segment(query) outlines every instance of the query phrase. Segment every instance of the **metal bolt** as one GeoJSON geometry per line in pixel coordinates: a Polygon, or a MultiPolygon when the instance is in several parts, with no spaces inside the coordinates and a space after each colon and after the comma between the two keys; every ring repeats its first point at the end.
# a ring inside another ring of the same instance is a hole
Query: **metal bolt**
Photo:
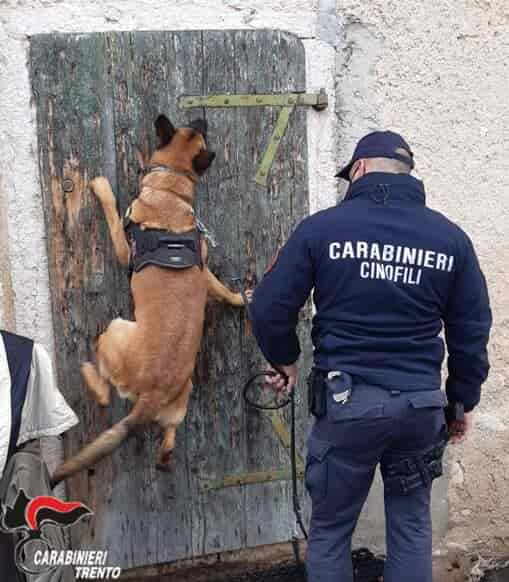
{"type": "Polygon", "coordinates": [[[315,105],[313,105],[313,108],[318,111],[320,111],[326,109],[328,105],[328,97],[326,92],[324,88],[321,88],[318,94],[317,95],[317,101],[315,105]]]}
{"type": "Polygon", "coordinates": [[[69,179],[64,179],[62,183],[62,187],[64,192],[69,193],[73,191],[75,186],[73,180],[69,179]]]}

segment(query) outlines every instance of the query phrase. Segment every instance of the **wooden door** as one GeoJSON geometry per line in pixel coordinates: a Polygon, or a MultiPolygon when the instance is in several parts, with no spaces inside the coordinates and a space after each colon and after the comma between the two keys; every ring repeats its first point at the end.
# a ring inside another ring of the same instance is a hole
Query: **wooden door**
{"type": "MultiPolygon", "coordinates": [[[[185,125],[192,117],[205,116],[209,124],[209,147],[217,152],[217,159],[199,188],[196,213],[215,235],[221,246],[209,252],[212,269],[226,284],[239,271],[248,287],[260,279],[271,257],[308,210],[306,114],[302,107],[294,110],[269,173],[267,187],[260,187],[253,179],[280,112],[278,107],[248,107],[180,109],[177,102],[180,96],[220,94],[282,94],[305,91],[305,57],[302,43],[292,35],[277,31],[157,32],[39,35],[31,38],[31,76],[37,113],[40,171],[47,231],[49,263],[60,387],[82,422],[65,438],[65,451],[68,456],[126,414],[129,404],[115,397],[112,407],[101,411],[86,393],[79,372],[79,363],[90,357],[91,342],[115,316],[131,317],[131,301],[127,275],[116,263],[102,212],[87,186],[90,179],[100,174],[108,176],[123,212],[137,193],[137,170],[134,147],[151,152],[155,144],[153,121],[159,113],[166,113],[176,125],[185,125]]],[[[144,430],[98,466],[69,480],[69,498],[86,501],[96,513],[89,523],[73,528],[74,546],[110,550],[109,562],[128,567],[162,563],[188,557],[290,540],[294,527],[288,476],[289,457],[283,445],[286,413],[280,419],[245,407],[240,389],[249,372],[263,365],[244,313],[225,306],[209,304],[188,417],[178,432],[174,474],[158,473],[153,465],[158,435],[156,428],[144,430]]],[[[310,364],[309,309],[305,307],[300,328],[304,353],[303,370],[307,373],[310,364]]],[[[308,419],[304,404],[298,407],[298,447],[302,454],[308,419]]],[[[302,381],[298,391],[303,397],[306,390],[302,381]]]]}

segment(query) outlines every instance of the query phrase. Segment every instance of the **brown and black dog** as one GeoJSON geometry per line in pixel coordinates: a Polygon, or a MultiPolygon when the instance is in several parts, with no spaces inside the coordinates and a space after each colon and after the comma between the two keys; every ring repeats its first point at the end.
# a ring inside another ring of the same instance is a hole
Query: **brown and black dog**
{"type": "MultiPolygon", "coordinates": [[[[207,246],[203,238],[200,242],[203,265],[177,270],[150,265],[132,274],[131,287],[135,308],[135,322],[116,318],[98,339],[96,350],[97,366],[90,362],[82,364],[82,375],[92,395],[102,407],[110,403],[110,383],[116,387],[119,394],[133,401],[134,405],[129,415],[99,436],[77,454],[57,468],[52,479],[53,485],[94,464],[117,448],[137,428],[156,421],[165,433],[155,461],[160,469],[168,468],[175,441],[176,429],[184,419],[192,386],[191,379],[202,335],[207,295],[236,307],[244,306],[242,296],[227,289],[206,266],[207,246]]],[[[139,197],[131,205],[130,220],[141,227],[181,233],[192,231],[197,225],[193,208],[195,189],[200,177],[212,163],[215,155],[206,148],[206,121],[197,120],[186,127],[176,129],[165,116],[160,115],[155,123],[159,144],[141,181],[139,197]]],[[[98,177],[89,184],[103,208],[117,257],[124,267],[129,264],[131,251],[110,185],[106,178],[98,177]]]]}

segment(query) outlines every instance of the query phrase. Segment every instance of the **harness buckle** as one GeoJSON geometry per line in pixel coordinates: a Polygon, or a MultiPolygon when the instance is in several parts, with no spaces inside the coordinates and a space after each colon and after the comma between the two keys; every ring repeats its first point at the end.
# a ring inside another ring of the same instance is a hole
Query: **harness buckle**
{"type": "Polygon", "coordinates": [[[214,248],[218,247],[218,243],[215,237],[209,229],[205,225],[205,224],[195,217],[196,222],[196,226],[198,230],[204,237],[210,245],[214,248]]]}

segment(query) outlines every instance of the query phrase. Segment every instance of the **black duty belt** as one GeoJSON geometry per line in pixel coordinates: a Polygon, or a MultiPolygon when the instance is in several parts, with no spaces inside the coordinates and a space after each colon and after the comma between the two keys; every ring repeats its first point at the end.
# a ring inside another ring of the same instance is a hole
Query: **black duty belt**
{"type": "Polygon", "coordinates": [[[133,272],[138,272],[148,265],[153,265],[164,268],[173,269],[186,269],[195,266],[203,267],[201,252],[201,234],[198,228],[179,234],[164,230],[156,229],[143,229],[137,224],[133,222],[128,222],[125,227],[131,251],[130,265],[133,272]]]}

